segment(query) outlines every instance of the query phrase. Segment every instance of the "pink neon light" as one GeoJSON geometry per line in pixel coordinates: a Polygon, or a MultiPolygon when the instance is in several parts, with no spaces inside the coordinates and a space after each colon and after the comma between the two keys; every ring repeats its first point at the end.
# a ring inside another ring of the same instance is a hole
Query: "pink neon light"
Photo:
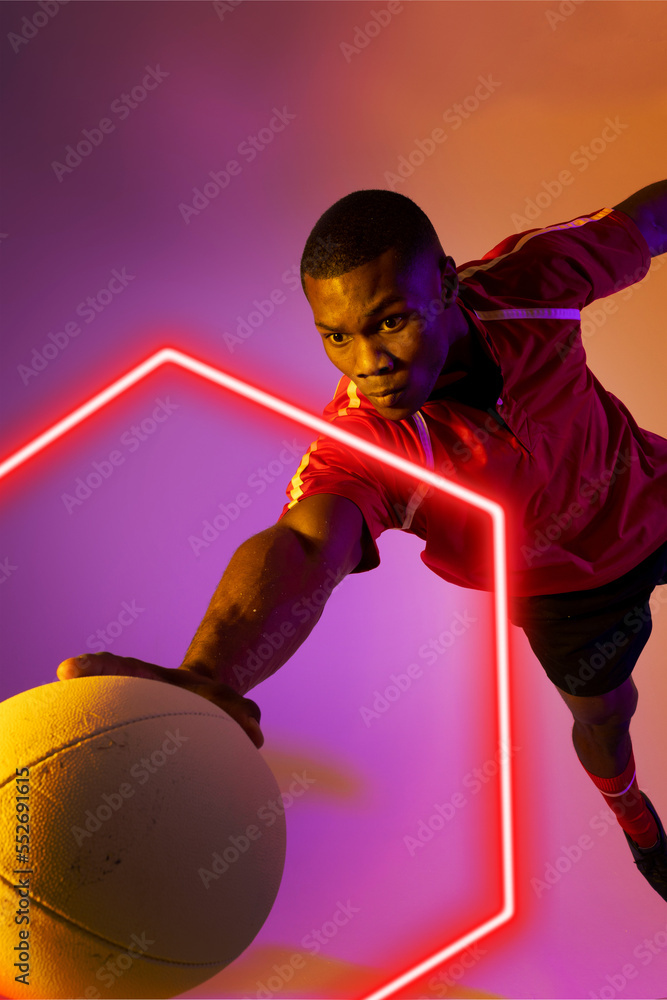
{"type": "MultiPolygon", "coordinates": [[[[507,579],[504,511],[499,504],[335,426],[329,422],[176,349],[163,348],[102,390],[0,463],[0,480],[6,476],[162,365],[171,362],[266,408],[431,485],[439,490],[488,513],[491,519],[493,532],[495,633],[497,656],[498,714],[499,743],[502,748],[511,748],[509,696],[509,668],[507,614],[507,579]]],[[[513,830],[511,753],[503,753],[500,761],[503,904],[501,910],[491,918],[371,994],[363,1000],[384,1000],[509,921],[516,912],[514,878],[515,872],[513,830]]]]}

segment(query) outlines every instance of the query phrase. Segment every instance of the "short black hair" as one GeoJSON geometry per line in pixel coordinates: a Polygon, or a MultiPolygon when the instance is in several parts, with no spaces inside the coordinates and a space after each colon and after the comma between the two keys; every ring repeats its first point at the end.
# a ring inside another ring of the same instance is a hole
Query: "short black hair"
{"type": "Polygon", "coordinates": [[[399,267],[408,266],[425,250],[430,249],[445,257],[438,236],[429,218],[418,205],[405,195],[386,189],[362,189],[350,193],[341,198],[322,214],[309,234],[302,255],[300,269],[302,287],[305,293],[305,273],[316,280],[337,277],[375,259],[391,247],[396,249],[399,267]]]}

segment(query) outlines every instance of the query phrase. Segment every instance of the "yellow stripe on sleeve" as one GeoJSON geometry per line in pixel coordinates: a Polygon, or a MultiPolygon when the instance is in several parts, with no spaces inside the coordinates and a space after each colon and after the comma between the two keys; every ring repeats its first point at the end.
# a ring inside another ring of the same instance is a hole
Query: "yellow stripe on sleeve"
{"type": "Polygon", "coordinates": [[[522,248],[529,239],[549,232],[580,227],[591,221],[597,221],[614,211],[610,208],[606,208],[591,216],[578,218],[566,223],[555,225],[531,232],[518,241],[510,251],[468,268],[458,273],[459,280],[463,280],[479,270],[487,270],[522,248]]]}
{"type": "Polygon", "coordinates": [[[291,487],[289,494],[292,498],[292,502],[288,505],[288,509],[294,506],[303,495],[303,480],[302,475],[309,463],[311,454],[317,449],[317,441],[313,442],[304,456],[294,476],[290,482],[291,487]]]}
{"type": "Polygon", "coordinates": [[[350,380],[347,390],[348,402],[345,407],[338,409],[338,416],[345,416],[350,408],[360,408],[360,400],[357,393],[357,386],[350,380]]]}

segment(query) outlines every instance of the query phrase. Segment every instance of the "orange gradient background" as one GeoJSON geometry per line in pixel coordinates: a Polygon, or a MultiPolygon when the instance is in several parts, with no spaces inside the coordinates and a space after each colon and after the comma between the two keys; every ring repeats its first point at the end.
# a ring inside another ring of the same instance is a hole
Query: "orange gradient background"
{"type": "MultiPolygon", "coordinates": [[[[287,291],[283,275],[299,261],[305,238],[321,212],[354,189],[392,186],[424,208],[456,263],[478,258],[513,231],[553,224],[615,204],[665,174],[667,9],[662,2],[420,2],[394,4],[387,25],[364,32],[388,2],[242,2],[235,6],[207,3],[68,4],[17,53],[4,43],[5,125],[2,276],[6,305],[3,388],[4,456],[156,349],[169,343],[319,414],[338,379],[324,355],[301,289],[287,291]],[[19,372],[51,332],[70,320],[75,306],[124,265],[137,279],[45,369],[24,381],[19,372]],[[170,74],[86,160],[58,181],[51,165],[156,63],[170,74]],[[185,221],[179,207],[283,106],[295,117],[204,210],[185,221]],[[236,322],[277,287],[287,298],[249,338],[234,344],[236,322]],[[410,175],[393,183],[399,163],[440,127],[447,137],[410,175]],[[456,106],[472,96],[481,79],[493,81],[493,92],[455,126],[456,106]],[[517,223],[537,198],[538,210],[525,226],[517,223]],[[613,140],[598,142],[609,121],[616,123],[613,140]],[[564,169],[573,181],[557,189],[564,169]]],[[[256,940],[237,962],[188,997],[361,997],[497,910],[497,787],[493,784],[418,856],[410,857],[401,839],[492,755],[495,740],[487,630],[480,623],[375,725],[364,727],[359,712],[459,611],[486,620],[488,597],[447,586],[421,565],[419,540],[392,532],[380,539],[381,567],[343,582],[309,641],[279,673],[250,693],[262,707],[266,758],[284,789],[294,770],[309,769],[319,783],[288,815],[288,863],[276,906],[256,940]],[[315,955],[303,943],[349,896],[360,911],[315,955]],[[296,954],[304,960],[290,981],[267,983],[296,954]]],[[[277,459],[285,438],[307,448],[311,435],[275,418],[267,419],[180,372],[163,372],[15,477],[6,494],[3,547],[23,569],[4,583],[6,642],[18,669],[4,672],[2,697],[51,681],[60,660],[85,651],[87,638],[134,595],[147,610],[111,651],[177,667],[229,556],[243,539],[276,520],[298,460],[284,468],[216,544],[195,559],[187,541],[222,500],[229,503],[257,468],[277,459]],[[182,408],[82,510],[64,514],[60,494],[168,392],[182,408]],[[68,584],[61,588],[44,569],[56,565],[68,584]],[[34,630],[35,605],[46,609],[34,630]]],[[[406,998],[664,997],[667,980],[667,910],[636,872],[621,831],[599,826],[604,802],[579,765],[570,742],[571,718],[517,629],[511,628],[517,837],[517,918],[487,939],[465,971],[454,962],[397,995],[406,998]],[[586,833],[594,844],[549,890],[535,889],[547,869],[586,833]]],[[[667,269],[662,255],[642,282],[614,297],[618,310],[600,319],[599,303],[584,311],[584,342],[592,372],[630,408],[639,425],[667,437],[665,312],[667,269]]],[[[667,587],[655,595],[654,633],[634,673],[641,699],[632,730],[640,783],[666,819],[667,587]]],[[[0,8],[3,40],[36,5],[9,1],[0,8]]]]}

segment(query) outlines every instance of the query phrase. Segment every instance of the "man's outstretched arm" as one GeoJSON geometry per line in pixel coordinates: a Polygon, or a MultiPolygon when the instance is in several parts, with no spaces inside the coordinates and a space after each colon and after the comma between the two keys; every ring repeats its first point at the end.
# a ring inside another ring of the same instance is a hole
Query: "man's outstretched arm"
{"type": "Polygon", "coordinates": [[[620,210],[629,216],[641,231],[650,249],[652,258],[667,251],[667,180],[663,180],[644,187],[619,204],[613,206],[615,210],[620,210]]]}
{"type": "Polygon", "coordinates": [[[259,748],[263,743],[258,706],[243,693],[276,671],[300,646],[312,630],[334,585],[355,568],[362,556],[362,532],[366,529],[360,509],[350,500],[330,493],[304,498],[277,523],[244,542],[232,556],[180,667],[173,669],[106,652],[66,659],[58,668],[58,679],[65,680],[94,675],[134,676],[168,682],[200,694],[230,714],[259,748]],[[284,638],[282,646],[274,637],[284,638]]]}
{"type": "Polygon", "coordinates": [[[245,541],[233,555],[180,667],[201,673],[244,693],[272,674],[288,660],[309,634],[321,614],[324,602],[334,588],[361,560],[363,519],[358,506],[344,498],[328,493],[306,498],[286,513],[279,522],[245,541]]]}

